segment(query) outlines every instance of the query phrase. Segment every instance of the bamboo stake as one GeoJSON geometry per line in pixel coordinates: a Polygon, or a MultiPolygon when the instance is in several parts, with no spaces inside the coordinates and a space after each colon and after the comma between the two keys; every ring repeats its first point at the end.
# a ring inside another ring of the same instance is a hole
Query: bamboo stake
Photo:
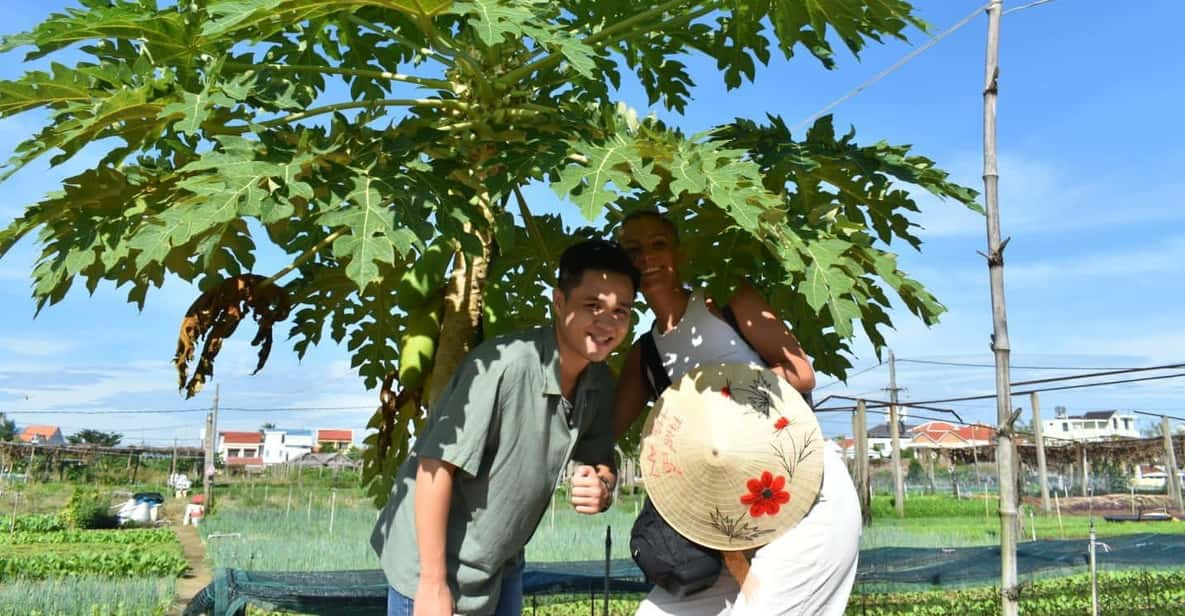
{"type": "Polygon", "coordinates": [[[989,269],[993,323],[992,349],[995,355],[998,433],[997,444],[1001,554],[1001,615],[1017,616],[1019,603],[1017,583],[1015,469],[1013,451],[1012,427],[1015,420],[1011,407],[1009,368],[1010,343],[1008,335],[1003,274],[1003,253],[1006,243],[1001,243],[998,198],[998,175],[996,141],[996,108],[998,91],[1000,18],[1002,13],[1002,0],[992,0],[988,10],[988,20],[984,90],[984,193],[986,209],[988,251],[987,258],[989,269]]]}
{"type": "Polygon", "coordinates": [[[292,500],[293,487],[290,483],[289,488],[287,501],[286,508],[286,519],[289,515],[291,510],[292,500]]]}
{"type": "Polygon", "coordinates": [[[1093,517],[1090,521],[1089,532],[1089,538],[1090,544],[1088,549],[1089,559],[1089,565],[1091,584],[1091,604],[1092,608],[1091,612],[1092,616],[1099,616],[1098,591],[1097,565],[1096,554],[1096,535],[1093,517]]]}
{"type": "Polygon", "coordinates": [[[1054,500],[1057,518],[1059,529],[1060,538],[1065,540],[1065,535],[1060,508],[1060,501],[1056,493],[1054,495],[1054,500]]]}
{"type": "Polygon", "coordinates": [[[1161,426],[1165,450],[1165,469],[1167,492],[1173,507],[1179,511],[1185,509],[1182,499],[1181,481],[1178,472],[1178,467],[1173,444],[1171,427],[1168,417],[1162,416],[1161,426]]]}
{"type": "Polygon", "coordinates": [[[1044,513],[1050,513],[1050,500],[1046,459],[1039,399],[1038,392],[1031,392],[1030,397],[1035,439],[1036,443],[1038,470],[1042,509],[1044,513]]]}
{"type": "Polygon", "coordinates": [[[870,480],[867,435],[866,412],[865,400],[861,399],[857,401],[854,422],[855,458],[857,473],[857,479],[856,484],[861,507],[863,525],[868,526],[871,521],[870,480]]]}
{"type": "Polygon", "coordinates": [[[896,404],[898,392],[895,376],[895,357],[891,349],[889,353],[890,383],[889,391],[890,395],[889,417],[891,444],[891,461],[893,469],[895,492],[895,505],[897,517],[903,518],[905,514],[905,498],[904,479],[901,465],[902,461],[901,457],[899,411],[896,404]]]}
{"type": "Polygon", "coordinates": [[[336,507],[336,490],[332,490],[331,499],[331,512],[329,526],[329,532],[332,536],[334,526],[336,507]]]}

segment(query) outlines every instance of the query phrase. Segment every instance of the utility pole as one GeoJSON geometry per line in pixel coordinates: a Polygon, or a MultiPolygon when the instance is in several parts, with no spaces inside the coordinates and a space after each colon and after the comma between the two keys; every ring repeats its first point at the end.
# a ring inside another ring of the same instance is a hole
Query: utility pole
{"type": "Polygon", "coordinates": [[[1038,470],[1042,511],[1049,514],[1051,508],[1048,481],[1042,421],[1040,413],[1040,406],[1038,392],[1032,392],[1030,396],[1031,402],[1033,427],[1036,444],[1038,470]]]}
{"type": "Polygon", "coordinates": [[[865,401],[861,399],[857,401],[856,411],[853,417],[853,434],[855,449],[855,482],[860,501],[863,523],[866,527],[871,522],[871,508],[869,478],[869,460],[865,401]]]}
{"type": "Polygon", "coordinates": [[[203,450],[204,456],[202,473],[203,481],[203,503],[208,503],[211,496],[211,484],[213,476],[214,458],[214,429],[213,416],[212,412],[208,412],[206,416],[205,425],[205,432],[203,442],[203,450]]]}
{"type": "Polygon", "coordinates": [[[1173,506],[1179,511],[1185,510],[1185,505],[1182,501],[1182,492],[1175,453],[1170,422],[1167,416],[1162,416],[1161,423],[1162,434],[1165,448],[1166,484],[1168,488],[1167,493],[1173,506]]]}
{"type": "Polygon", "coordinates": [[[1016,544],[1015,464],[1012,432],[1014,417],[1011,407],[1010,376],[1010,344],[1008,336],[1003,273],[1005,243],[1001,242],[998,196],[998,173],[996,139],[996,112],[998,91],[1000,19],[1003,11],[1003,0],[992,0],[987,10],[988,19],[984,89],[984,191],[988,248],[987,258],[991,285],[991,300],[993,319],[991,346],[995,356],[998,431],[997,448],[1001,553],[1001,612],[1003,616],[1017,616],[1019,603],[1017,580],[1016,544]]]}
{"type": "Polygon", "coordinates": [[[897,517],[903,518],[905,513],[904,508],[904,478],[901,466],[900,428],[897,402],[899,389],[896,384],[895,373],[895,356],[890,349],[889,354],[889,364],[890,384],[888,389],[890,394],[890,405],[889,422],[891,441],[891,462],[893,470],[895,489],[895,502],[897,517]]]}
{"type": "Polygon", "coordinates": [[[178,442],[176,436],[174,439],[171,462],[170,467],[170,480],[176,473],[177,451],[178,442]]]}
{"type": "Polygon", "coordinates": [[[204,506],[207,512],[211,511],[213,503],[212,487],[214,480],[216,461],[216,448],[218,413],[218,409],[220,393],[220,387],[216,385],[212,408],[207,420],[207,432],[208,436],[204,488],[204,506]]]}

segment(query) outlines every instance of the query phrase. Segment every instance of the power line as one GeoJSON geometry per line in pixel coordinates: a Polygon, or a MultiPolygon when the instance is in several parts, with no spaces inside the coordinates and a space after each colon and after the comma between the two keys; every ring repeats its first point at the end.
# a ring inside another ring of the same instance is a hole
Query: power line
{"type": "Polygon", "coordinates": [[[1018,7],[1017,7],[1004,11],[1001,16],[1005,16],[1016,12],[1021,11],[1039,6],[1045,4],[1049,3],[1055,0],[1037,0],[1031,3],[1018,7]]]}
{"type": "Polygon", "coordinates": [[[1131,411],[1135,414],[1157,417],[1166,417],[1173,420],[1185,422],[1185,418],[1178,417],[1157,413],[1148,412],[1142,411],[1131,411]]]}
{"type": "Polygon", "coordinates": [[[1130,373],[1160,370],[1185,368],[1185,364],[1178,363],[1147,367],[1118,369],[1081,375],[1076,375],[1014,382],[1012,385],[1018,386],[1079,379],[1130,373]]]}
{"type": "MultiPolygon", "coordinates": [[[[1185,373],[1173,373],[1175,374],[1130,379],[1126,379],[1094,383],[1042,388],[1022,391],[1012,391],[1011,396],[1028,395],[1034,393],[1096,387],[1119,384],[1123,384],[1182,377],[1185,373]]],[[[918,404],[930,404],[992,399],[996,398],[997,394],[989,394],[922,401],[918,404]]],[[[885,406],[877,404],[872,406],[885,406]]]]}
{"type": "Polygon", "coordinates": [[[813,391],[818,391],[838,384],[846,382],[846,380],[856,377],[871,371],[884,365],[883,363],[879,363],[849,375],[844,379],[837,379],[824,385],[818,386],[813,391]]]}
{"type": "Polygon", "coordinates": [[[986,10],[992,3],[987,3],[977,8],[953,26],[933,37],[921,46],[907,54],[891,66],[825,106],[793,127],[793,132],[801,131],[808,125],[829,112],[844,102],[854,97],[900,68],[919,55],[932,47],[943,39],[969,23],[986,10]]]}
{"type": "MultiPolygon", "coordinates": [[[[151,409],[87,410],[71,410],[49,409],[23,410],[5,410],[6,415],[24,414],[31,415],[53,415],[60,414],[83,415],[124,415],[159,414],[206,413],[209,408],[198,408],[196,409],[151,409]]],[[[373,406],[341,406],[336,407],[222,407],[220,411],[263,413],[296,412],[329,411],[358,410],[372,410],[373,406]]]]}
{"type": "MultiPolygon", "coordinates": [[[[958,367],[972,367],[995,368],[995,364],[989,363],[955,362],[950,361],[928,360],[897,358],[897,362],[909,363],[958,367]]],[[[1106,367],[1102,366],[1094,367],[1047,366],[1032,366],[1010,365],[1010,369],[1041,370],[1085,370],[1089,371],[1110,370],[1124,370],[1128,367],[1106,367]]]]}

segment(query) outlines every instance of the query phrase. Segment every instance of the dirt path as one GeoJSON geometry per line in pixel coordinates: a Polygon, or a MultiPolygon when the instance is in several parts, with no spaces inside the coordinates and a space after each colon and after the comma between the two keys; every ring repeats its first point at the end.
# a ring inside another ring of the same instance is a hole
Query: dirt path
{"type": "Polygon", "coordinates": [[[176,580],[176,600],[170,613],[179,615],[192,598],[212,581],[212,573],[205,559],[205,550],[204,545],[195,527],[174,525],[172,528],[182,547],[184,558],[189,562],[189,570],[176,580]]]}

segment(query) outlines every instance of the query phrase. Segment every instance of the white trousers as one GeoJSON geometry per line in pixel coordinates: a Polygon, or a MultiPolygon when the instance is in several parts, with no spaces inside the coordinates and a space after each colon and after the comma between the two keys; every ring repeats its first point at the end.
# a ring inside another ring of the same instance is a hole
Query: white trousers
{"type": "Polygon", "coordinates": [[[817,501],[801,522],[769,544],[756,551],[743,590],[725,568],[717,582],[709,588],[681,600],[656,586],[638,607],[637,616],[839,616],[843,614],[855,579],[862,523],[858,497],[839,448],[835,443],[829,441],[825,447],[823,481],[817,501]]]}

